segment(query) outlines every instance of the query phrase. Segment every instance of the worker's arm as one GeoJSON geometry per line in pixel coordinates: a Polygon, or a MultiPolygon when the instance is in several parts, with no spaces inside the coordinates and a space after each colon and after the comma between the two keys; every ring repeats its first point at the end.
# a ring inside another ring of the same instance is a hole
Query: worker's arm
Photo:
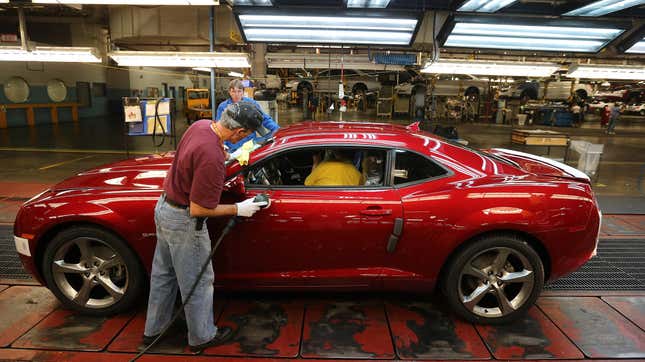
{"type": "Polygon", "coordinates": [[[221,117],[223,112],[228,104],[227,103],[229,102],[225,101],[222,101],[218,106],[216,115],[214,119],[214,120],[219,121],[221,117]]]}
{"type": "Polygon", "coordinates": [[[190,200],[190,217],[212,217],[229,216],[233,216],[237,215],[237,208],[235,204],[220,204],[216,207],[212,209],[206,208],[190,200]]]}
{"type": "Polygon", "coordinates": [[[252,217],[252,216],[263,207],[268,207],[270,202],[264,201],[256,202],[253,197],[235,204],[220,204],[216,207],[212,209],[202,207],[202,206],[192,201],[190,203],[190,213],[191,217],[209,217],[232,216],[252,217]]]}

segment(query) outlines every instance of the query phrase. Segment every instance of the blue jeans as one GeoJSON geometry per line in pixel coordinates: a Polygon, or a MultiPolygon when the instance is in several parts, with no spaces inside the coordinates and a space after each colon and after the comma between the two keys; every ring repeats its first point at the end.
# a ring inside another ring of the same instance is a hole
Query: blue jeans
{"type": "Polygon", "coordinates": [[[613,132],[616,125],[616,124],[618,117],[611,117],[609,122],[607,132],[613,132]]]}
{"type": "MultiPolygon", "coordinates": [[[[188,209],[180,209],[166,203],[162,195],[155,207],[155,218],[157,242],[152,266],[148,306],[144,333],[147,337],[157,335],[170,321],[173,315],[173,308],[178,287],[184,302],[211,250],[211,241],[206,227],[196,232],[196,218],[190,217],[188,209]]],[[[215,336],[217,329],[214,323],[213,308],[213,290],[214,274],[211,262],[207,268],[185,309],[186,320],[188,329],[188,343],[193,346],[201,344],[211,340],[215,336]]]]}

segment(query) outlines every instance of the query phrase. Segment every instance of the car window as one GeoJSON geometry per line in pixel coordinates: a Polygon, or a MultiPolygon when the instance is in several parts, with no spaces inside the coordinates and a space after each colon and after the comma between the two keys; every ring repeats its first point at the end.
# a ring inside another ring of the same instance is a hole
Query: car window
{"type": "Polygon", "coordinates": [[[290,187],[294,186],[307,187],[348,187],[385,186],[385,166],[387,158],[387,152],[382,149],[353,147],[320,147],[287,151],[252,166],[245,173],[245,185],[268,186],[283,186],[290,187]]]}
{"type": "Polygon", "coordinates": [[[421,180],[428,179],[444,175],[448,171],[426,157],[409,151],[400,150],[396,150],[395,155],[395,168],[393,172],[394,185],[409,183],[421,180]]]}

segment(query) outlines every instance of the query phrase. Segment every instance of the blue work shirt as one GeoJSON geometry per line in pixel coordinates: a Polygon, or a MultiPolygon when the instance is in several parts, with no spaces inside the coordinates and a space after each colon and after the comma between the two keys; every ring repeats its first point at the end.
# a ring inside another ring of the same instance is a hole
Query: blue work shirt
{"type": "MultiPolygon", "coordinates": [[[[260,105],[254,100],[244,96],[241,101],[253,103],[259,109],[263,116],[262,126],[270,132],[264,136],[260,136],[255,132],[252,133],[238,142],[234,144],[225,140],[225,144],[228,148],[230,153],[235,151],[245,143],[250,140],[254,140],[256,143],[260,143],[269,138],[281,127],[267,114],[262,109],[260,105]]],[[[222,114],[228,105],[233,103],[231,97],[218,105],[217,112],[215,119],[219,121],[222,114]]]]}

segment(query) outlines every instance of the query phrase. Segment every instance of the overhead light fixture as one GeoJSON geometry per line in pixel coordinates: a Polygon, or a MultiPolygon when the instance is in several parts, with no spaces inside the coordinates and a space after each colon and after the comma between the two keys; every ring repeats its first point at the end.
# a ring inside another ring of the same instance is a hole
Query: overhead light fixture
{"type": "Polygon", "coordinates": [[[240,78],[242,78],[245,76],[241,73],[237,72],[230,72],[229,71],[228,76],[240,78]]]}
{"type": "Polygon", "coordinates": [[[247,53],[228,53],[206,52],[165,52],[143,51],[117,51],[108,54],[121,66],[141,66],[164,67],[185,67],[192,68],[197,67],[220,68],[246,68],[250,67],[247,53]]]}
{"type": "Polygon", "coordinates": [[[292,43],[320,43],[343,44],[368,44],[399,45],[406,46],[411,44],[418,22],[417,17],[377,17],[355,16],[313,16],[264,14],[248,12],[237,14],[246,42],[292,43]]]}
{"type": "Polygon", "coordinates": [[[391,65],[377,64],[369,60],[368,56],[362,55],[318,54],[287,53],[271,52],[265,56],[268,68],[304,69],[344,69],[394,71],[401,71],[405,69],[403,65],[391,65]]]}
{"type": "Polygon", "coordinates": [[[554,63],[535,63],[483,61],[441,60],[436,62],[428,64],[420,71],[424,73],[445,74],[460,74],[483,75],[506,76],[546,77],[548,77],[559,69],[559,65],[554,63]]]}
{"type": "Polygon", "coordinates": [[[199,5],[204,6],[212,6],[219,5],[219,0],[32,0],[32,3],[47,4],[62,4],[103,5],[183,5],[188,6],[190,5],[195,6],[199,5]]]}
{"type": "Polygon", "coordinates": [[[645,4],[645,0],[600,0],[568,12],[562,15],[573,16],[578,16],[593,17],[602,16],[611,13],[624,10],[636,6],[645,4]]]}
{"type": "MultiPolygon", "coordinates": [[[[624,29],[608,27],[606,24],[602,27],[594,27],[590,24],[574,26],[546,24],[545,25],[529,23],[525,24],[510,24],[479,22],[473,19],[466,20],[456,20],[443,45],[447,47],[478,48],[541,51],[588,52],[596,52],[622,33],[624,29]]],[[[489,19],[498,21],[500,19],[489,19]]]]}
{"type": "Polygon", "coordinates": [[[459,7],[457,11],[464,12],[485,12],[490,13],[495,12],[512,4],[518,0],[468,0],[460,7],[459,7]]]}
{"type": "Polygon", "coordinates": [[[640,54],[645,54],[645,38],[642,39],[642,40],[636,43],[631,47],[625,51],[625,53],[640,54]]]}
{"type": "Polygon", "coordinates": [[[36,47],[30,50],[26,50],[18,46],[2,46],[0,49],[0,61],[19,61],[42,62],[67,62],[90,63],[97,63],[101,62],[101,58],[97,49],[89,47],[36,47]]]}
{"type": "Polygon", "coordinates": [[[271,0],[233,0],[232,3],[235,6],[273,6],[273,4],[271,0]]]}
{"type": "Polygon", "coordinates": [[[619,66],[597,65],[579,65],[571,65],[566,76],[571,78],[584,79],[598,79],[621,80],[629,80],[633,81],[638,80],[645,80],[645,67],[641,66],[619,66]]]}
{"type": "Polygon", "coordinates": [[[390,1],[391,0],[347,0],[347,7],[350,8],[385,8],[389,5],[390,1]]]}

